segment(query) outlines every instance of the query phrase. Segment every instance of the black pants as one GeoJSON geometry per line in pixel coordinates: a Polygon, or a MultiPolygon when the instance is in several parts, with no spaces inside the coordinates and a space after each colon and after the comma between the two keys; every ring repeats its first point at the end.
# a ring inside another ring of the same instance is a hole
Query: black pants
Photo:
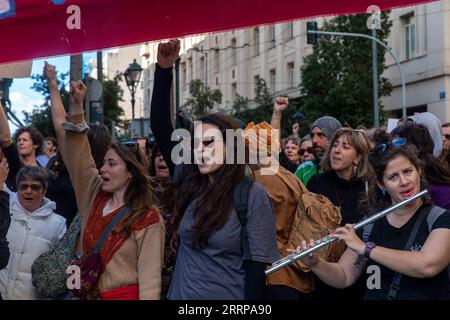
{"type": "Polygon", "coordinates": [[[266,299],[269,300],[309,300],[311,295],[297,290],[287,286],[281,285],[272,285],[270,286],[266,286],[266,299]]]}

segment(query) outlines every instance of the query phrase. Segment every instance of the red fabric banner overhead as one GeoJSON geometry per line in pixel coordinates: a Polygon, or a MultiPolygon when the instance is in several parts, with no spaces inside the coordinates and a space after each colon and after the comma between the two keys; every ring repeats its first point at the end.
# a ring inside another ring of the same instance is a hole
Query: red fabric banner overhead
{"type": "Polygon", "coordinates": [[[298,0],[175,0],[168,1],[146,0],[0,0],[0,63],[89,51],[138,43],[142,42],[209,32],[226,30],[316,16],[353,13],[364,13],[370,5],[377,5],[381,10],[432,1],[416,0],[325,0],[320,1],[298,0]]]}

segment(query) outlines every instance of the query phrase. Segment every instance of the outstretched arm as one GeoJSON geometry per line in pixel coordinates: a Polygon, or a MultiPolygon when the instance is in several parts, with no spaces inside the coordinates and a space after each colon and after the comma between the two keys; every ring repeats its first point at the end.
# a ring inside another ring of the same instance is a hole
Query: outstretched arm
{"type": "Polygon", "coordinates": [[[49,64],[45,60],[44,71],[44,75],[47,79],[47,81],[50,93],[51,107],[51,112],[53,124],[55,130],[57,142],[63,157],[63,161],[65,162],[64,135],[65,135],[64,131],[62,127],[62,123],[65,122],[66,117],[66,113],[63,105],[58,87],[56,78],[55,67],[49,64]]]}
{"type": "Polygon", "coordinates": [[[274,104],[274,108],[271,120],[271,125],[273,128],[278,130],[279,134],[277,138],[280,140],[280,132],[281,124],[282,112],[288,107],[289,101],[287,97],[276,97],[275,100],[274,104]]]}
{"type": "Polygon", "coordinates": [[[166,43],[160,43],[158,47],[157,63],[155,73],[155,78],[151,106],[150,118],[152,131],[159,146],[164,159],[168,166],[171,176],[173,176],[175,165],[171,157],[172,150],[175,146],[177,142],[171,140],[172,133],[174,130],[170,117],[170,90],[173,78],[172,67],[179,54],[180,46],[179,40],[172,40],[166,43]]]}
{"type": "Polygon", "coordinates": [[[86,125],[84,118],[83,102],[86,91],[86,87],[82,81],[71,82],[71,101],[72,99],[70,114],[67,115],[67,122],[62,125],[66,131],[64,137],[64,146],[65,150],[64,161],[70,176],[71,181],[75,191],[78,208],[84,224],[92,206],[93,201],[101,184],[101,179],[98,174],[91,152],[86,130],[84,130],[86,125]]]}
{"type": "Polygon", "coordinates": [[[6,148],[12,144],[12,139],[10,131],[9,125],[3,106],[0,101],[0,144],[2,148],[6,148]]]}

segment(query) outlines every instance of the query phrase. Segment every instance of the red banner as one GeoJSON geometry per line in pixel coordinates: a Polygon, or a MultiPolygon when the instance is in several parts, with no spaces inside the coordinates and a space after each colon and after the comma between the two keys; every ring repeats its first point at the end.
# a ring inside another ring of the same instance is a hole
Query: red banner
{"type": "Polygon", "coordinates": [[[432,1],[416,0],[324,0],[320,1],[294,0],[175,0],[168,1],[135,0],[0,0],[0,63],[90,51],[156,40],[209,32],[226,30],[316,16],[367,12],[369,5],[377,5],[381,10],[432,1]]]}

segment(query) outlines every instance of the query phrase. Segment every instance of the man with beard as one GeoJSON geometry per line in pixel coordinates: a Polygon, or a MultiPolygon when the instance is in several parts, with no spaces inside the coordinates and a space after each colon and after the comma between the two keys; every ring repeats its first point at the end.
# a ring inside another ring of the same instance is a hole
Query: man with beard
{"type": "Polygon", "coordinates": [[[314,175],[320,172],[320,162],[329,144],[329,141],[331,141],[335,132],[342,127],[340,122],[336,118],[329,116],[325,116],[316,120],[312,125],[310,134],[313,146],[313,152],[315,159],[314,161],[308,161],[301,164],[296,171],[295,174],[302,182],[306,186],[310,178],[314,175]]]}

